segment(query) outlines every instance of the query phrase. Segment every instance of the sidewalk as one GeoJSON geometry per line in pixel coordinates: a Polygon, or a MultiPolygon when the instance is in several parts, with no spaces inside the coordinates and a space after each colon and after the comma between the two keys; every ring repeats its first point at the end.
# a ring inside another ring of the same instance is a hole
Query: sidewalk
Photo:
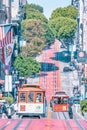
{"type": "Polygon", "coordinates": [[[80,109],[80,105],[78,104],[74,104],[72,107],[73,112],[74,116],[78,118],[78,119],[82,119],[87,121],[87,115],[85,116],[83,116],[80,109]]]}

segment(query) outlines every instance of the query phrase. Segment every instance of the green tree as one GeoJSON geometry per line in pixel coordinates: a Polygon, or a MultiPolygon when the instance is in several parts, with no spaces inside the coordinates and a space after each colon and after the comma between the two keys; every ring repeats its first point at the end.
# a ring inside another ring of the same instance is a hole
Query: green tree
{"type": "Polygon", "coordinates": [[[59,29],[58,36],[59,39],[64,41],[64,42],[66,45],[73,44],[73,39],[75,38],[76,26],[77,25],[75,21],[73,21],[73,25],[71,21],[69,21],[68,24],[67,24],[59,29]]]}
{"type": "Polygon", "coordinates": [[[49,19],[54,19],[59,17],[63,17],[67,18],[76,19],[78,15],[78,9],[77,11],[76,7],[72,6],[68,6],[63,8],[58,8],[53,11],[51,15],[51,18],[49,19]]]}
{"type": "Polygon", "coordinates": [[[68,18],[63,17],[59,17],[54,19],[53,19],[49,21],[49,25],[52,29],[54,33],[55,37],[64,42],[68,45],[68,44],[72,44],[73,43],[73,39],[74,39],[77,26],[77,24],[76,20],[68,18]]]}
{"type": "Polygon", "coordinates": [[[14,98],[13,98],[12,94],[9,93],[8,97],[3,97],[3,99],[7,101],[9,104],[10,105],[14,102],[14,98]]]}
{"type": "Polygon", "coordinates": [[[46,23],[48,23],[48,21],[46,17],[41,13],[39,11],[33,10],[34,11],[29,11],[26,17],[26,19],[35,19],[40,20],[46,23]]]}
{"type": "Polygon", "coordinates": [[[27,56],[32,56],[36,55],[35,56],[40,52],[44,49],[43,48],[49,44],[49,45],[54,42],[54,35],[51,29],[48,25],[48,24],[45,23],[39,20],[32,19],[30,20],[25,21],[25,19],[22,23],[22,26],[23,36],[27,43],[27,46],[22,48],[22,51],[24,53],[23,51],[26,51],[27,55],[26,53],[27,56]]]}
{"type": "Polygon", "coordinates": [[[87,112],[87,100],[82,100],[80,103],[81,111],[83,112],[87,112]]]}
{"type": "Polygon", "coordinates": [[[48,21],[46,17],[44,16],[43,12],[43,8],[42,7],[38,5],[32,4],[28,5],[30,4],[26,4],[24,7],[24,14],[26,14],[26,19],[35,19],[40,20],[46,23],[48,23],[48,21]]]}
{"type": "Polygon", "coordinates": [[[30,57],[25,57],[27,58],[23,57],[20,53],[20,56],[19,54],[15,60],[14,65],[17,70],[18,70],[20,75],[26,77],[33,74],[33,75],[37,73],[39,73],[39,72],[41,68],[41,67],[40,63],[35,60],[34,59],[30,57]]]}
{"type": "Polygon", "coordinates": [[[26,13],[26,19],[22,21],[21,25],[22,35],[23,39],[26,40],[27,43],[26,46],[21,48],[22,55],[25,56],[34,57],[38,55],[43,49],[43,48],[49,44],[53,43],[55,38],[54,39],[54,35],[50,27],[49,27],[47,18],[43,15],[43,8],[41,6],[33,4],[27,4],[23,7],[24,9],[24,13],[26,13]]]}
{"type": "Polygon", "coordinates": [[[40,12],[41,13],[43,13],[43,7],[40,6],[35,4],[27,4],[23,6],[24,13],[26,13],[27,15],[28,11],[32,10],[30,11],[35,10],[36,10],[40,12]]]}
{"type": "Polygon", "coordinates": [[[25,39],[26,37],[26,41],[30,43],[33,38],[36,37],[43,39],[44,42],[48,44],[51,44],[54,40],[54,35],[51,29],[48,25],[49,24],[46,24],[43,22],[39,20],[37,20],[31,19],[33,20],[29,20],[28,23],[25,24],[27,25],[23,24],[24,27],[22,28],[26,28],[24,30],[24,34],[23,32],[25,39]]]}
{"type": "Polygon", "coordinates": [[[26,44],[26,46],[22,47],[21,48],[21,52],[24,58],[25,57],[36,57],[38,54],[39,56],[39,54],[45,46],[44,42],[41,38],[35,37],[31,40],[31,42],[26,44]]]}

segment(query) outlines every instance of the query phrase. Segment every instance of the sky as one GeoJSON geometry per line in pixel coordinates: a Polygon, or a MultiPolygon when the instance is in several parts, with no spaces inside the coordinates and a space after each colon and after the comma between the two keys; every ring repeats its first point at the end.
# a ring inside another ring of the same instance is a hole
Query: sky
{"type": "Polygon", "coordinates": [[[51,14],[53,11],[54,10],[57,8],[61,7],[65,7],[69,5],[71,5],[71,0],[27,0],[29,4],[34,3],[32,4],[41,5],[39,6],[43,7],[44,11],[44,15],[49,19],[51,14]]]}

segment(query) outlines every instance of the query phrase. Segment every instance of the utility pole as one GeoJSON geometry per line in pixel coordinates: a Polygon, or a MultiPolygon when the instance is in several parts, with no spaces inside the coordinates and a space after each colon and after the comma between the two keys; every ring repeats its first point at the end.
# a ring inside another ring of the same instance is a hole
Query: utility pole
{"type": "Polygon", "coordinates": [[[83,42],[83,20],[84,16],[83,18],[84,14],[83,16],[84,10],[84,0],[80,0],[79,3],[80,1],[79,6],[80,4],[79,9],[80,22],[79,29],[80,27],[79,32],[80,33],[79,38],[80,49],[82,52],[83,48],[83,45],[84,47],[83,42]]]}

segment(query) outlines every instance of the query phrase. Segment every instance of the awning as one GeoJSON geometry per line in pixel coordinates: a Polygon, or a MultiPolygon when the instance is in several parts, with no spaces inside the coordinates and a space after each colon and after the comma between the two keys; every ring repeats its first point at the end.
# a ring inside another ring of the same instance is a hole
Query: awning
{"type": "Polygon", "coordinates": [[[0,80],[0,84],[4,83],[6,81],[1,79],[0,80]]]}

